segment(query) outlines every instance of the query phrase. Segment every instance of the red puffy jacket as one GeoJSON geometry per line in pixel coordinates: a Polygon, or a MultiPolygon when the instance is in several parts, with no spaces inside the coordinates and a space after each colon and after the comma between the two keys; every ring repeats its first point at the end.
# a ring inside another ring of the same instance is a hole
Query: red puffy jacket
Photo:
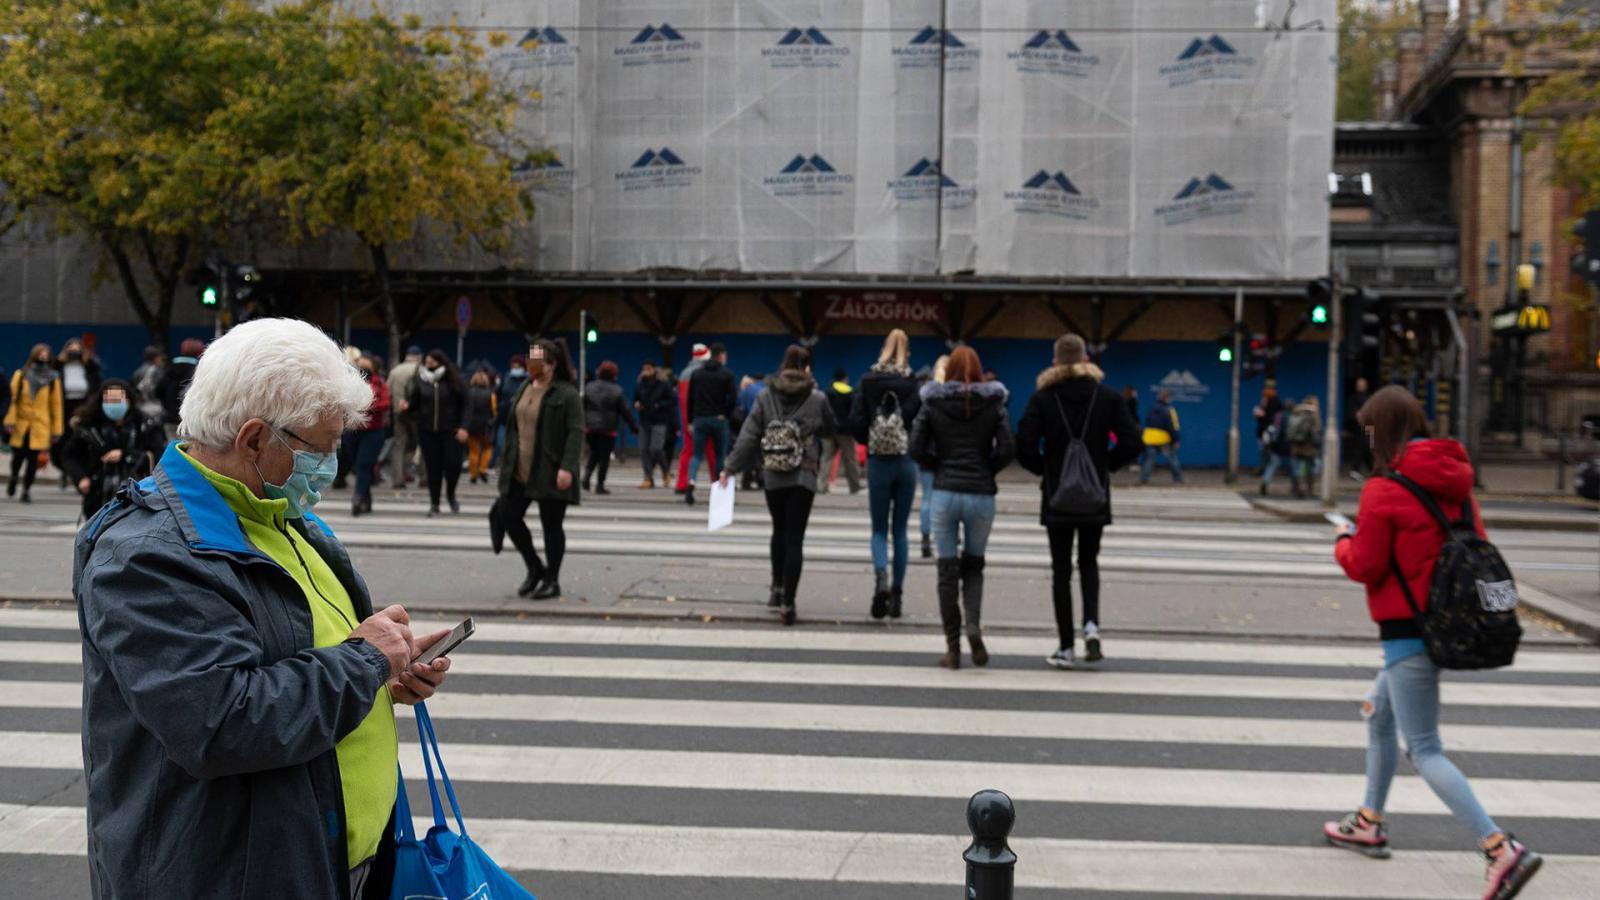
{"type": "MultiPolygon", "coordinates": [[[[1369,612],[1374,622],[1410,622],[1414,617],[1399,583],[1393,576],[1391,561],[1397,562],[1419,607],[1426,611],[1429,588],[1445,535],[1421,502],[1396,481],[1375,476],[1367,481],[1361,495],[1355,536],[1335,542],[1335,557],[1350,578],[1366,586],[1369,612]]],[[[1460,518],[1464,504],[1471,504],[1478,533],[1486,537],[1476,503],[1472,498],[1473,469],[1462,445],[1451,439],[1431,439],[1411,442],[1393,468],[1428,491],[1452,522],[1460,518]]],[[[1411,634],[1410,629],[1400,628],[1385,630],[1385,637],[1411,634]]]]}

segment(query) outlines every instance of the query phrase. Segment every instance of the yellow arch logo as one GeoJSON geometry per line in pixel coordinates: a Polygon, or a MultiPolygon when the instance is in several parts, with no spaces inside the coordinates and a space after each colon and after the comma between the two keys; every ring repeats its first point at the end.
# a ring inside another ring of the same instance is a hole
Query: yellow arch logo
{"type": "Polygon", "coordinates": [[[1530,305],[1522,308],[1519,313],[1517,323],[1520,329],[1532,331],[1546,331],[1551,328],[1549,307],[1544,306],[1530,305]]]}

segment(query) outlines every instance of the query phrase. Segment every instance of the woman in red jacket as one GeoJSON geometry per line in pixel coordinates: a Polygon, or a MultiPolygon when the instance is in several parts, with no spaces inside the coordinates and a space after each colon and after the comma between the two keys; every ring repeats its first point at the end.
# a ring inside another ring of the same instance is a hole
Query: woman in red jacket
{"type": "MultiPolygon", "coordinates": [[[[1542,858],[1502,831],[1483,809],[1463,774],[1444,754],[1439,735],[1439,669],[1430,661],[1419,627],[1397,576],[1403,578],[1424,613],[1435,566],[1445,537],[1429,513],[1413,495],[1389,476],[1368,479],[1361,495],[1358,528],[1341,528],[1334,554],[1348,576],[1366,586],[1369,612],[1379,626],[1385,666],[1363,711],[1369,724],[1364,805],[1340,821],[1326,823],[1323,830],[1330,844],[1384,859],[1389,853],[1383,810],[1399,759],[1397,732],[1403,734],[1413,767],[1456,818],[1472,831],[1488,861],[1486,900],[1506,900],[1516,895],[1538,870],[1542,858]]],[[[1411,393],[1396,385],[1378,391],[1359,411],[1356,418],[1368,436],[1381,474],[1405,476],[1430,493],[1453,522],[1469,511],[1482,535],[1481,518],[1471,494],[1474,473],[1463,446],[1450,439],[1431,439],[1423,410],[1411,393]]]]}

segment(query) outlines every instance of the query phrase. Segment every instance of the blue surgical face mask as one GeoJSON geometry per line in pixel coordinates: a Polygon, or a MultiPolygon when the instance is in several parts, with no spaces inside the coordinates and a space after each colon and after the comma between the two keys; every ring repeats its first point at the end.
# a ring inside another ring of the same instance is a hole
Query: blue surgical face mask
{"type": "Polygon", "coordinates": [[[514,367],[509,370],[509,374],[514,377],[522,377],[527,374],[527,370],[522,367],[514,367]]]}
{"type": "Polygon", "coordinates": [[[293,465],[291,473],[283,484],[273,484],[262,475],[263,491],[268,499],[282,499],[288,502],[286,516],[290,518],[303,518],[320,500],[322,491],[331,485],[337,474],[337,453],[319,453],[292,448],[273,428],[272,435],[290,449],[293,455],[293,465]]]}
{"type": "Polygon", "coordinates": [[[103,401],[101,405],[102,410],[107,417],[113,421],[120,422],[125,418],[129,410],[129,405],[126,401],[110,402],[103,401]]]}

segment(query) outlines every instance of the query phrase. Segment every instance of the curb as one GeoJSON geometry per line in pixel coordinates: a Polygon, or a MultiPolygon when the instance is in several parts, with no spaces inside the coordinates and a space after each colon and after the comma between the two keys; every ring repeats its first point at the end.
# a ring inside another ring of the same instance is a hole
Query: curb
{"type": "MultiPolygon", "coordinates": [[[[1567,515],[1547,515],[1508,510],[1491,509],[1482,510],[1483,523],[1489,528],[1523,530],[1541,530],[1571,533],[1591,533],[1597,530],[1599,520],[1567,515]]],[[[1242,498],[1255,510],[1275,517],[1282,521],[1297,524],[1321,524],[1325,522],[1324,513],[1333,509],[1348,510],[1348,514],[1353,516],[1355,509],[1348,507],[1301,507],[1288,504],[1283,501],[1240,493],[1242,498]]]]}
{"type": "MultiPolygon", "coordinates": [[[[419,606],[409,610],[414,616],[448,618],[465,615],[487,620],[520,621],[540,620],[627,621],[645,623],[759,625],[781,629],[771,615],[697,611],[690,608],[682,612],[648,609],[563,608],[559,606],[544,606],[521,610],[489,609],[477,611],[453,607],[419,606]]],[[[1143,639],[1201,640],[1246,644],[1272,642],[1369,645],[1374,641],[1372,636],[1289,633],[1245,633],[1192,629],[1132,629],[1118,629],[1117,635],[1143,639]]],[[[1600,616],[1532,588],[1524,588],[1523,606],[1558,623],[1585,642],[1600,645],[1600,616]],[[1565,617],[1567,610],[1575,614],[1572,620],[1565,617]],[[1529,600],[1528,594],[1537,595],[1537,600],[1529,600]]],[[[823,617],[798,620],[797,627],[837,630],[902,632],[941,636],[941,625],[931,621],[850,620],[823,617]]],[[[1053,642],[1057,632],[1054,623],[1001,622],[984,624],[984,633],[993,636],[1036,636],[1053,642]]],[[[42,595],[0,598],[0,608],[23,604],[71,608],[76,606],[70,595],[42,595]]],[[[1556,647],[1572,646],[1561,640],[1525,640],[1526,645],[1556,647]]]]}

